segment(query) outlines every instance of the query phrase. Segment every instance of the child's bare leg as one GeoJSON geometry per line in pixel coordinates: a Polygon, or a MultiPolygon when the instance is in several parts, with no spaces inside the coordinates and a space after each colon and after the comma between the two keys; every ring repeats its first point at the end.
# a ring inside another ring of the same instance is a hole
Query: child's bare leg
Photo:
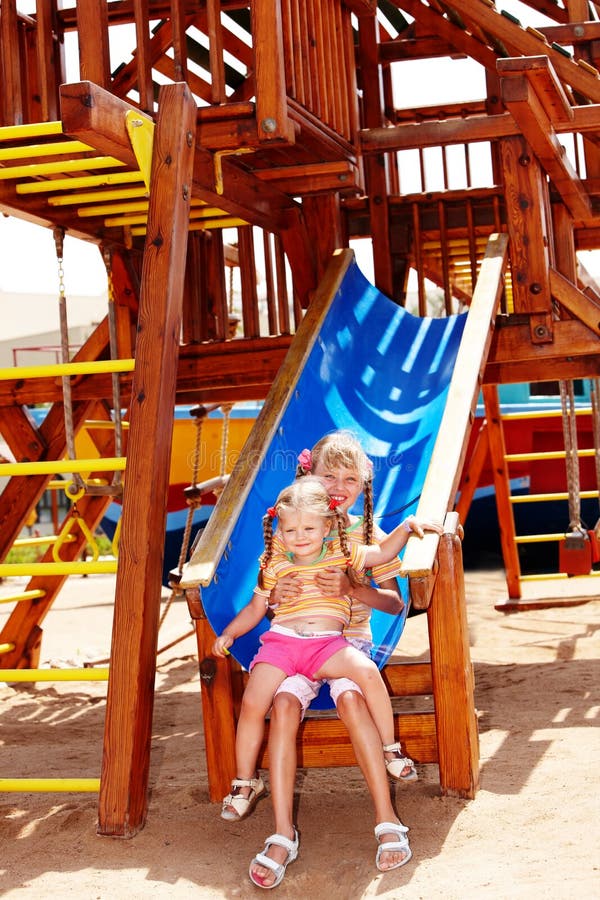
{"type": "MultiPolygon", "coordinates": [[[[287,692],[280,692],[275,696],[271,712],[269,732],[270,786],[276,833],[281,834],[290,839],[294,840],[293,807],[293,800],[296,770],[296,738],[302,715],[302,707],[297,697],[287,692]]],[[[275,876],[271,870],[257,864],[252,867],[252,871],[264,885],[268,886],[274,882],[275,876]]],[[[276,845],[270,845],[267,855],[277,863],[284,863],[287,855],[285,848],[276,845]]]]}
{"type": "MultiPolygon", "coordinates": [[[[258,663],[252,670],[243,696],[236,734],[236,778],[240,780],[253,780],[256,776],[257,761],[264,736],[266,715],[271,705],[275,691],[286,676],[283,671],[267,663],[258,663]]],[[[247,786],[233,788],[235,795],[246,798],[250,797],[252,788],[247,786]]],[[[236,817],[236,810],[231,805],[225,805],[222,809],[236,817]]]]}
{"type": "MultiPolygon", "coordinates": [[[[372,799],[374,808],[375,824],[386,822],[399,823],[391,798],[389,782],[381,751],[381,740],[363,696],[356,691],[348,690],[339,695],[336,705],[338,714],[348,731],[358,764],[362,772],[372,799]]],[[[383,869],[397,865],[407,854],[403,851],[383,851],[380,856],[380,865],[383,869]]],[[[393,833],[380,835],[380,843],[396,841],[398,837],[393,833]]]]}
{"type": "Polygon", "coordinates": [[[344,677],[352,679],[360,687],[365,699],[372,718],[379,733],[382,745],[391,744],[395,741],[393,712],[387,688],[375,663],[353,647],[349,646],[337,652],[325,663],[314,677],[332,679],[344,677]]]}

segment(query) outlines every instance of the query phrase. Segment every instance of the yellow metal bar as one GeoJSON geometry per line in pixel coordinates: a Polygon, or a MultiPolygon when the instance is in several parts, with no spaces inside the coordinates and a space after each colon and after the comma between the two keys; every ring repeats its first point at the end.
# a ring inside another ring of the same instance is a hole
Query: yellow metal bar
{"type": "Polygon", "coordinates": [[[0,464],[0,475],[11,476],[39,475],[44,474],[52,475],[57,473],[123,471],[126,466],[126,457],[106,457],[100,458],[69,460],[42,460],[30,462],[24,462],[4,463],[0,464]]]}
{"type": "Polygon", "coordinates": [[[109,667],[96,668],[90,667],[88,668],[70,668],[60,669],[56,668],[18,669],[0,669],[0,682],[43,682],[90,681],[107,681],[109,676],[109,667]]]}
{"type": "MultiPolygon", "coordinates": [[[[565,451],[558,450],[556,451],[545,451],[525,453],[507,454],[505,458],[507,462],[514,462],[544,460],[561,459],[565,459],[565,451]]],[[[595,450],[592,448],[578,450],[577,457],[589,457],[595,455],[595,450]]]]}
{"type": "Polygon", "coordinates": [[[142,212],[147,212],[149,204],[147,199],[144,201],[125,203],[114,203],[110,204],[85,207],[77,210],[78,217],[93,217],[101,215],[104,216],[109,215],[130,214],[142,212]]]}
{"type": "Polygon", "coordinates": [[[61,142],[36,145],[25,145],[17,147],[3,148],[0,147],[0,161],[16,159],[29,159],[42,156],[71,155],[77,153],[93,151],[95,149],[84,143],[79,141],[65,141],[61,142]]]}
{"type": "Polygon", "coordinates": [[[69,561],[61,562],[0,564],[0,577],[27,577],[42,576],[104,574],[116,574],[118,564],[116,559],[110,560],[99,560],[95,562],[69,561]]]}
{"type": "Polygon", "coordinates": [[[100,778],[0,778],[0,792],[98,792],[100,787],[100,778]]]}
{"type": "Polygon", "coordinates": [[[78,190],[87,188],[134,183],[143,181],[142,175],[139,171],[132,172],[105,173],[96,175],[79,176],[71,178],[59,179],[49,181],[20,184],[16,186],[16,193],[23,194],[46,193],[65,190],[78,190]]]}
{"type": "MultiPolygon", "coordinates": [[[[199,221],[190,221],[188,231],[209,230],[240,227],[249,224],[246,220],[233,217],[225,217],[199,221]]],[[[132,236],[141,236],[145,235],[147,230],[145,226],[137,226],[131,228],[131,232],[132,236]]],[[[113,224],[117,224],[116,220],[113,224]]]]}
{"type": "MultiPolygon", "coordinates": [[[[111,420],[87,420],[83,423],[86,429],[103,430],[114,430],[115,426],[115,422],[111,420]]],[[[128,420],[123,420],[121,424],[124,430],[128,430],[130,424],[128,420]]]]}
{"type": "MultiPolygon", "coordinates": [[[[49,535],[43,535],[35,537],[22,538],[15,540],[12,546],[13,548],[18,547],[39,546],[54,543],[59,537],[54,534],[49,535]]],[[[72,542],[75,538],[72,536],[68,539],[72,542]]]]}
{"type": "Polygon", "coordinates": [[[74,160],[66,160],[28,165],[0,168],[0,180],[6,180],[55,174],[59,174],[74,171],[89,170],[103,168],[121,167],[126,165],[114,157],[97,157],[85,158],[74,160]]]}
{"type": "Polygon", "coordinates": [[[32,589],[16,594],[0,597],[0,603],[5,603],[18,602],[41,598],[46,595],[46,591],[38,589],[32,589]]]}
{"type": "Polygon", "coordinates": [[[533,575],[527,575],[521,576],[519,580],[522,582],[531,581],[544,581],[563,580],[568,579],[572,582],[576,581],[579,577],[591,578],[592,577],[600,577],[600,572],[596,571],[592,571],[584,576],[576,576],[568,575],[565,573],[545,573],[533,575]]]}
{"type": "MultiPolygon", "coordinates": [[[[562,411],[559,409],[551,410],[539,410],[519,412],[509,412],[503,413],[501,417],[503,421],[508,421],[527,420],[549,418],[557,418],[562,417],[562,411]]],[[[576,408],[576,416],[581,416],[588,415],[592,412],[590,407],[576,408]]]]}
{"type": "Polygon", "coordinates": [[[0,645],[0,654],[11,652],[15,649],[15,647],[14,643],[3,643],[1,644],[0,645]]]}
{"type": "Polygon", "coordinates": [[[0,381],[31,378],[71,376],[94,374],[123,373],[134,371],[135,359],[118,359],[116,360],[98,360],[31,366],[0,368],[0,381]]]}
{"type": "Polygon", "coordinates": [[[63,133],[61,121],[50,121],[52,122],[33,123],[0,127],[0,141],[11,140],[21,140],[26,138],[37,137],[59,134],[63,133]]]}
{"type": "MultiPolygon", "coordinates": [[[[569,498],[568,492],[558,492],[556,493],[545,493],[521,495],[513,495],[510,499],[513,504],[550,501],[555,500],[567,501],[569,498]]],[[[579,495],[581,499],[591,499],[599,496],[598,490],[590,490],[588,491],[580,491],[579,495]]]]}
{"type": "Polygon", "coordinates": [[[102,202],[118,200],[124,200],[148,197],[148,192],[145,186],[131,186],[127,188],[117,188],[110,190],[105,190],[73,193],[58,196],[48,197],[48,203],[51,206],[63,206],[102,202]]]}
{"type": "Polygon", "coordinates": [[[515,541],[518,544],[536,543],[556,541],[563,541],[565,538],[565,533],[551,533],[547,534],[536,534],[516,536],[515,541]]]}

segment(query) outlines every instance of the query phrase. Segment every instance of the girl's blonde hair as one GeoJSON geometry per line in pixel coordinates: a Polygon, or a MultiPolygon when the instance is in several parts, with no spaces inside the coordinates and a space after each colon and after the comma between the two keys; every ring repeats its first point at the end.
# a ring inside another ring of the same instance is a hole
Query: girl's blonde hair
{"type": "Polygon", "coordinates": [[[269,509],[263,519],[263,531],[265,550],[260,558],[261,569],[267,567],[272,557],[273,549],[273,519],[289,512],[303,511],[318,515],[331,522],[332,528],[337,529],[340,545],[346,558],[350,559],[350,551],[343,519],[337,508],[319,479],[313,476],[309,476],[297,480],[281,491],[274,506],[269,509]]]}
{"type": "Polygon", "coordinates": [[[311,451],[305,450],[300,454],[297,472],[297,477],[313,474],[317,468],[332,470],[341,468],[357,470],[363,484],[364,501],[363,505],[364,523],[364,541],[368,544],[373,543],[373,468],[372,463],[355,436],[349,431],[339,430],[323,436],[314,446],[311,451]]]}

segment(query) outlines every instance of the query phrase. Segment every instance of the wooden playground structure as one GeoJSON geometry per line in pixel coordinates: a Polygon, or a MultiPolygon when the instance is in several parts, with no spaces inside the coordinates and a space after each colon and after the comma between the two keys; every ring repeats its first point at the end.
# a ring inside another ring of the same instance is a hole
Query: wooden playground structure
{"type": "MultiPolygon", "coordinates": [[[[465,333],[419,504],[419,514],[445,522],[446,534],[409,544],[403,562],[414,606],[428,609],[431,662],[384,669],[392,695],[433,697],[430,711],[397,717],[405,749],[418,761],[439,763],[441,790],[473,798],[478,786],[478,748],[459,535],[486,454],[493,466],[509,595],[518,600],[521,588],[497,385],[595,377],[600,370],[600,289],[577,253],[599,249],[600,5],[586,0],[526,0],[522,6],[547,20],[537,28],[497,9],[492,0],[217,0],[128,3],[91,0],[63,10],[58,0],[37,0],[34,12],[23,13],[9,0],[0,5],[0,64],[4,86],[0,109],[0,211],[53,230],[60,274],[65,233],[96,244],[107,266],[108,316],[72,357],[61,273],[59,295],[64,340],[61,364],[5,369],[0,372],[0,432],[16,461],[0,464],[6,484],[0,496],[0,559],[4,561],[41,496],[60,472],[69,474],[71,508],[58,543],[24,571],[2,561],[0,577],[26,574],[31,580],[18,596],[0,636],[0,664],[6,680],[37,679],[43,620],[69,573],[116,570],[116,589],[98,816],[100,834],[131,836],[145,825],[164,534],[175,404],[215,404],[266,399],[248,450],[262,446],[272,434],[345,266],[350,241],[371,238],[375,287],[401,307],[407,302],[409,272],[416,272],[418,315],[428,315],[426,279],[438,287],[446,317],[469,308],[465,333]],[[412,103],[410,79],[402,79],[403,62],[469,57],[483,68],[486,90],[481,100],[424,107],[412,103]],[[82,553],[115,495],[124,503],[117,561],[81,560],[82,553]],[[240,270],[241,317],[233,336],[225,272],[232,263],[240,270]],[[483,387],[487,436],[466,456],[475,404],[483,387]],[[74,439],[92,421],[96,447],[91,457],[76,459],[74,439]],[[73,40],[78,50],[79,81],[65,82],[65,46],[73,40]],[[417,155],[420,186],[407,192],[402,177],[407,154],[417,155]],[[470,158],[483,145],[491,174],[484,185],[475,179],[470,158]],[[117,26],[129,26],[130,50],[114,65],[117,26]],[[47,415],[38,427],[28,410],[48,403],[47,415]],[[256,271],[265,268],[265,297],[258,297],[256,271]],[[128,423],[126,454],[122,442],[122,410],[128,423]],[[224,229],[236,230],[236,247],[224,240],[224,229]]],[[[233,665],[209,659],[211,632],[202,607],[202,590],[227,542],[223,521],[234,518],[253,470],[242,458],[181,581],[197,629],[210,795],[220,800],[233,773],[233,738],[240,674],[233,665]]],[[[300,739],[302,765],[347,765],[353,758],[339,722],[309,718],[300,739]]]]}

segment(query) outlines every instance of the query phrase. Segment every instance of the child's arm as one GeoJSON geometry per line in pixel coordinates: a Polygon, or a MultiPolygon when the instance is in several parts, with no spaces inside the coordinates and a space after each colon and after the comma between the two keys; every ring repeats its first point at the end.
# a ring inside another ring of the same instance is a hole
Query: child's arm
{"type": "Polygon", "coordinates": [[[365,567],[374,566],[388,562],[397,556],[406,544],[411,533],[423,538],[425,531],[432,531],[442,535],[443,527],[436,523],[417,520],[414,516],[409,516],[381,540],[379,544],[367,546],[365,567]]]}
{"type": "Polygon", "coordinates": [[[220,636],[216,638],[212,648],[213,655],[221,657],[226,656],[228,650],[237,638],[249,632],[263,619],[266,613],[267,603],[265,596],[255,591],[251,600],[228,625],[220,636]]]}

